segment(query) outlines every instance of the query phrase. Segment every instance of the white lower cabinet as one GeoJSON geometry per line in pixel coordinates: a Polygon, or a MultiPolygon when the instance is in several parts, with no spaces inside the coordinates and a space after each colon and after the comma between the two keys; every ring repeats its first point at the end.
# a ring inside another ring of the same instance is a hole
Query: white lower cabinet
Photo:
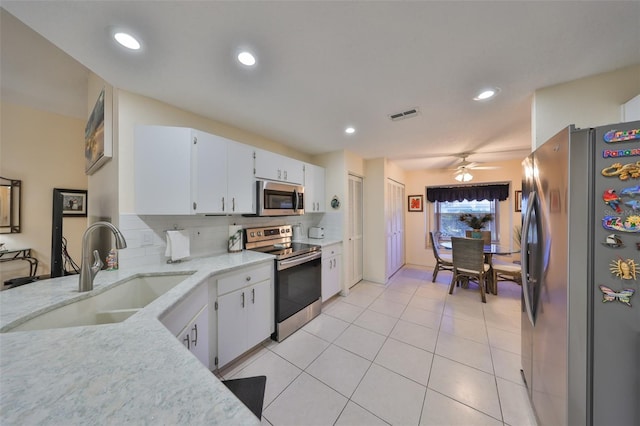
{"type": "Polygon", "coordinates": [[[273,331],[274,325],[273,278],[273,261],[265,265],[219,276],[217,280],[217,286],[218,298],[217,303],[218,345],[217,367],[220,368],[244,353],[270,336],[273,331]]]}
{"type": "Polygon", "coordinates": [[[322,287],[321,292],[322,298],[322,302],[324,302],[342,290],[341,258],[342,252],[342,243],[337,244],[333,244],[322,248],[322,287]]]}
{"type": "Polygon", "coordinates": [[[211,358],[211,354],[215,352],[215,348],[212,352],[210,343],[215,340],[215,336],[209,333],[215,333],[215,316],[210,314],[208,307],[208,282],[203,282],[186,298],[177,304],[159,319],[164,325],[170,331],[209,369],[211,358]]]}

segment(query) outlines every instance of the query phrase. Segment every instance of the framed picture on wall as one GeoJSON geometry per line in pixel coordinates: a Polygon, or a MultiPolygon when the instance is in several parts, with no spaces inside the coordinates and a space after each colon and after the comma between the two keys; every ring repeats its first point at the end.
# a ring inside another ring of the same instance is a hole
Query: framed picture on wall
{"type": "Polygon", "coordinates": [[[103,88],[99,95],[95,105],[85,127],[85,174],[91,175],[112,158],[113,150],[111,135],[111,119],[110,98],[111,92],[103,88]]]}
{"type": "Polygon", "coordinates": [[[515,212],[521,212],[522,204],[522,191],[520,190],[516,190],[515,193],[514,202],[515,212]]]}
{"type": "Polygon", "coordinates": [[[87,190],[59,189],[53,189],[62,195],[62,212],[64,217],[87,217],[87,202],[88,194],[87,190]]]}
{"type": "Polygon", "coordinates": [[[423,210],[423,196],[421,195],[409,195],[408,198],[408,211],[411,212],[422,212],[423,210]]]}

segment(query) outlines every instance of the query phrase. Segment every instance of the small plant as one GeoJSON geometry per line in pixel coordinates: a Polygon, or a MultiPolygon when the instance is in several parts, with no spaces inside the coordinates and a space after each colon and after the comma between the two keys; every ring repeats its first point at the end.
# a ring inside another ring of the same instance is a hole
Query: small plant
{"type": "Polygon", "coordinates": [[[475,230],[484,228],[486,224],[493,220],[493,215],[488,213],[480,217],[469,213],[459,215],[459,221],[464,223],[471,228],[475,230]]]}

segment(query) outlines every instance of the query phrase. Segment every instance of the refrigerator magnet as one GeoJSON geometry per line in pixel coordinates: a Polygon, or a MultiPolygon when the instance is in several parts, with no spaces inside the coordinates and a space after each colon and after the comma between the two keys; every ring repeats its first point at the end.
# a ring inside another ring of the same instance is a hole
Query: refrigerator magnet
{"type": "Polygon", "coordinates": [[[613,234],[609,234],[605,239],[605,240],[602,244],[610,248],[624,248],[625,246],[622,240],[619,235],[613,234]]]}
{"type": "Polygon", "coordinates": [[[630,163],[623,165],[620,163],[615,163],[610,166],[606,167],[602,169],[601,174],[606,177],[617,177],[623,181],[627,180],[631,177],[632,178],[640,178],[640,161],[634,163],[630,163]]]}
{"type": "Polygon", "coordinates": [[[636,196],[640,196],[640,185],[636,185],[636,186],[627,187],[623,188],[620,192],[620,196],[635,198],[636,196]]]}
{"type": "Polygon", "coordinates": [[[620,130],[615,129],[609,131],[604,134],[603,139],[606,143],[625,142],[625,141],[640,140],[640,129],[620,130]]]}
{"type": "Polygon", "coordinates": [[[614,259],[610,264],[610,272],[614,275],[624,280],[636,280],[636,274],[637,266],[636,262],[632,259],[624,259],[620,258],[618,259],[614,259]]]}
{"type": "Polygon", "coordinates": [[[622,213],[622,209],[620,206],[621,201],[620,198],[614,189],[610,188],[604,191],[602,197],[604,203],[610,207],[618,213],[622,213]]]}
{"type": "Polygon", "coordinates": [[[598,285],[603,294],[603,298],[602,303],[611,302],[616,300],[630,307],[632,306],[630,300],[636,290],[632,289],[624,289],[620,292],[616,292],[610,288],[603,285],[598,285]]]}
{"type": "Polygon", "coordinates": [[[618,231],[636,233],[640,232],[640,216],[636,215],[631,215],[624,218],[617,216],[605,216],[602,220],[602,225],[604,229],[612,231],[618,231]]]}

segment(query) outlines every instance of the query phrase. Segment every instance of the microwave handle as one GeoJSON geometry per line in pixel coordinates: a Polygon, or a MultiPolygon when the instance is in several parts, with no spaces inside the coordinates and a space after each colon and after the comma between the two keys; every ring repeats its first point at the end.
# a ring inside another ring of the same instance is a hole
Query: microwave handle
{"type": "Polygon", "coordinates": [[[294,200],[294,204],[293,202],[294,207],[293,209],[294,211],[298,211],[299,209],[299,194],[297,190],[295,188],[293,194],[294,200]]]}

